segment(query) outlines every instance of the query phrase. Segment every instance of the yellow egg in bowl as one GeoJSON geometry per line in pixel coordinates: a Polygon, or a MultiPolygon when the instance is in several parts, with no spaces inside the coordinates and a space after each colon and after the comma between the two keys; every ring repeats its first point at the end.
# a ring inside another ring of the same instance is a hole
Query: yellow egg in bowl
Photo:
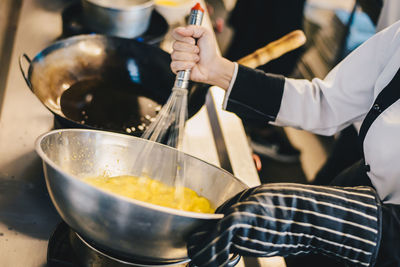
{"type": "Polygon", "coordinates": [[[89,177],[82,179],[87,183],[112,193],[134,199],[161,206],[187,211],[205,213],[214,213],[214,209],[212,208],[209,200],[204,197],[200,196],[193,190],[189,188],[181,186],[181,187],[170,186],[160,181],[155,180],[148,177],[138,177],[130,175],[123,175],[121,176],[107,177],[105,176],[89,177]]]}

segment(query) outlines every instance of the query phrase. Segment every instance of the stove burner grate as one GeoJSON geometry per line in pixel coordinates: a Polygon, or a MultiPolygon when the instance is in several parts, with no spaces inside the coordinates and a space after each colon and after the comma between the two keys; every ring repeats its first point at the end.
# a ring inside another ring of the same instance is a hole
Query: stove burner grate
{"type": "Polygon", "coordinates": [[[72,230],[65,222],[61,222],[56,228],[49,241],[47,255],[47,263],[48,267],[163,267],[167,266],[180,267],[186,266],[189,260],[186,260],[178,262],[166,263],[152,263],[140,261],[131,262],[133,260],[119,259],[114,256],[110,256],[109,253],[103,252],[97,249],[86,241],[72,230]]]}
{"type": "Polygon", "coordinates": [[[50,267],[80,267],[76,260],[72,247],[69,241],[69,235],[71,230],[66,223],[60,223],[56,228],[56,229],[51,236],[48,244],[47,259],[47,265],[50,267]]]}

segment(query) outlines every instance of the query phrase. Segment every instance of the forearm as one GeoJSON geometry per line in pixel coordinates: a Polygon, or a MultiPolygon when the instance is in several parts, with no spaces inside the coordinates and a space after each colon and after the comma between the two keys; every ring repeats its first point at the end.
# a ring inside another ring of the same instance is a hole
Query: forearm
{"type": "MultiPolygon", "coordinates": [[[[290,79],[280,75],[270,74],[240,66],[239,67],[236,79],[232,79],[233,87],[227,91],[223,108],[236,114],[248,123],[265,125],[268,121],[274,121],[277,125],[294,127],[325,135],[331,135],[360,119],[365,113],[369,105],[370,91],[362,89],[362,93],[350,90],[347,86],[349,78],[343,79],[341,77],[347,68],[339,66],[330,73],[326,80],[316,79],[310,81],[303,79],[290,79]],[[355,104],[349,94],[353,94],[356,99],[361,100],[355,104]]],[[[360,84],[360,88],[368,86],[360,84]]]]}
{"type": "Polygon", "coordinates": [[[232,80],[234,74],[234,70],[235,68],[234,63],[226,59],[221,57],[221,58],[216,59],[214,64],[210,67],[210,74],[208,83],[214,85],[215,85],[225,90],[227,90],[232,80]]]}
{"type": "Polygon", "coordinates": [[[252,69],[239,65],[238,66],[236,76],[234,75],[231,81],[231,87],[227,90],[222,108],[235,113],[244,120],[248,122],[254,122],[264,124],[269,121],[274,121],[279,111],[281,103],[285,81],[284,76],[265,73],[261,71],[252,69]]]}
{"type": "MultiPolygon", "coordinates": [[[[264,245],[259,247],[261,251],[274,251],[279,255],[284,256],[302,254],[306,254],[310,252],[328,255],[355,266],[370,266],[375,262],[377,255],[380,238],[380,209],[378,197],[372,188],[364,187],[356,187],[352,189],[333,187],[325,187],[288,184],[272,184],[265,186],[254,192],[252,197],[242,204],[247,205],[254,203],[258,203],[271,212],[270,216],[266,215],[264,223],[265,235],[258,235],[259,239],[264,241],[264,245]]],[[[242,246],[253,247],[256,245],[251,240],[243,241],[242,246]]]]}
{"type": "Polygon", "coordinates": [[[376,260],[381,237],[381,210],[380,203],[375,191],[369,187],[361,187],[347,188],[312,186],[286,183],[265,185],[250,189],[235,197],[218,209],[218,212],[223,212],[225,216],[211,231],[199,232],[192,236],[188,246],[190,258],[199,266],[221,266],[229,257],[229,253],[238,253],[242,255],[261,257],[297,255],[312,253],[324,254],[335,258],[340,261],[356,266],[373,266],[376,260]]]}
{"type": "MultiPolygon", "coordinates": [[[[347,88],[349,78],[341,79],[345,72],[349,72],[345,66],[340,65],[330,73],[326,80],[316,79],[310,81],[303,79],[290,79],[283,76],[266,73],[240,66],[236,78],[232,81],[233,87],[227,91],[223,108],[236,114],[245,121],[254,124],[264,125],[271,120],[281,126],[290,126],[325,135],[331,135],[352,123],[361,119],[369,105],[370,91],[362,89],[362,93],[347,88]],[[354,103],[349,94],[353,94],[360,103],[354,103]]],[[[361,88],[369,85],[360,83],[361,88]]]]}
{"type": "Polygon", "coordinates": [[[245,70],[242,66],[239,70],[235,83],[228,99],[226,109],[235,113],[244,120],[251,120],[263,124],[267,121],[273,120],[276,124],[283,126],[290,126],[325,135],[331,135],[353,123],[362,120],[372,105],[374,96],[380,88],[383,88],[391,77],[381,75],[387,64],[389,59],[396,57],[397,49],[400,42],[400,22],[386,30],[377,34],[358,48],[332,70],[325,79],[314,79],[310,81],[303,79],[294,79],[284,78],[280,84],[275,83],[275,78],[269,74],[262,74],[256,71],[245,70]]]}

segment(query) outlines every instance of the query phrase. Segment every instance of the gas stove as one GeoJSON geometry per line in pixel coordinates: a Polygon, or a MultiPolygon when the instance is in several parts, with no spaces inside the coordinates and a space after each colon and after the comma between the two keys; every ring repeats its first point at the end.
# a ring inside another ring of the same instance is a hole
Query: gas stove
{"type": "Polygon", "coordinates": [[[130,258],[124,258],[109,251],[105,251],[96,247],[96,245],[86,240],[81,236],[75,232],[65,223],[61,222],[56,228],[49,240],[47,254],[47,263],[48,267],[130,267],[138,267],[167,266],[182,267],[188,265],[189,260],[185,260],[162,263],[158,262],[156,263],[130,258]]]}

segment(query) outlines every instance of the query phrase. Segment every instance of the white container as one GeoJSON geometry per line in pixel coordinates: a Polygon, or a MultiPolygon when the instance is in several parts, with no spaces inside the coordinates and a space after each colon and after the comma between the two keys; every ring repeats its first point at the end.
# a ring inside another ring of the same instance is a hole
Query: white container
{"type": "Polygon", "coordinates": [[[182,24],[185,22],[185,18],[190,12],[192,7],[195,5],[196,1],[194,0],[156,0],[155,3],[155,8],[167,21],[170,25],[177,24],[182,24]]]}

